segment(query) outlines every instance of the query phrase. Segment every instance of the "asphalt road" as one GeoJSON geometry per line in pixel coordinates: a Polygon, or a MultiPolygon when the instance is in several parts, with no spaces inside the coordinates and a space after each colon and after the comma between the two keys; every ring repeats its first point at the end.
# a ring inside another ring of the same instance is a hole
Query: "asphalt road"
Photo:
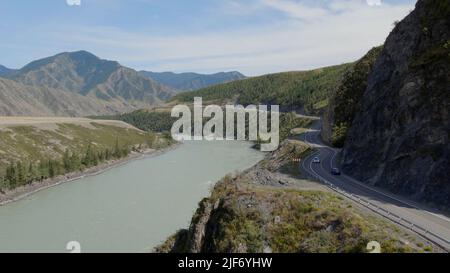
{"type": "Polygon", "coordinates": [[[339,167],[336,158],[339,150],[326,146],[320,139],[320,123],[317,121],[313,129],[302,135],[304,141],[316,149],[316,152],[300,162],[300,168],[311,176],[325,184],[336,192],[360,204],[395,223],[413,231],[440,246],[449,253],[450,251],[450,219],[438,212],[423,205],[407,199],[363,183],[343,174],[337,176],[331,174],[331,168],[335,167],[339,167]],[[319,157],[321,162],[316,164],[312,162],[314,157],[319,157]]]}

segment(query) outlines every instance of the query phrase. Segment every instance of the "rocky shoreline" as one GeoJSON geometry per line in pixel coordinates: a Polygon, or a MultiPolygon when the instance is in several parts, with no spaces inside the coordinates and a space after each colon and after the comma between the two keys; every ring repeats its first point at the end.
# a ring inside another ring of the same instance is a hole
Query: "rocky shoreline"
{"type": "Polygon", "coordinates": [[[132,152],[128,157],[116,160],[108,161],[97,166],[80,171],[70,173],[52,178],[46,179],[40,182],[32,182],[31,184],[25,185],[3,193],[0,193],[0,206],[1,206],[18,201],[40,191],[69,182],[76,181],[86,177],[98,175],[117,167],[124,165],[133,161],[151,157],[154,157],[175,149],[182,143],[176,143],[160,150],[148,149],[141,152],[132,152]]]}
{"type": "Polygon", "coordinates": [[[385,253],[442,252],[441,248],[412,232],[397,226],[362,206],[335,193],[323,185],[308,179],[306,174],[288,166],[297,166],[293,159],[304,159],[310,152],[309,146],[299,140],[285,140],[277,151],[267,154],[265,158],[245,171],[227,176],[216,183],[209,196],[201,200],[188,227],[179,230],[151,250],[155,253],[317,253],[367,253],[366,245],[371,240],[380,242],[385,253]]]}

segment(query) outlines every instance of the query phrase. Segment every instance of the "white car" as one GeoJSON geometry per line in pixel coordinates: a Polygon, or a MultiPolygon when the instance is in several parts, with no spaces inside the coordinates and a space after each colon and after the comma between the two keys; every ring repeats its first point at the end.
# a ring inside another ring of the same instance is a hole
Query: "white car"
{"type": "Polygon", "coordinates": [[[314,157],[313,159],[313,163],[320,163],[320,158],[318,157],[314,157]]]}

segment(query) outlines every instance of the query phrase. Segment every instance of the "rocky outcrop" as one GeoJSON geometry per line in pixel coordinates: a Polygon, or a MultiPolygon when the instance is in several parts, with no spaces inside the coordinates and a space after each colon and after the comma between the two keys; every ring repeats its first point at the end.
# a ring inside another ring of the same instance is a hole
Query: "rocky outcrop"
{"type": "Polygon", "coordinates": [[[210,198],[203,199],[193,218],[189,229],[181,230],[171,237],[163,244],[154,250],[158,252],[189,253],[291,253],[299,252],[314,253],[366,252],[366,246],[369,241],[376,240],[384,246],[383,251],[390,252],[414,252],[420,249],[421,243],[413,243],[408,245],[401,239],[402,235],[392,225],[368,215],[363,215],[348,202],[330,193],[314,191],[299,191],[288,188],[275,188],[246,183],[244,176],[236,179],[226,178],[217,184],[210,198]]]}
{"type": "Polygon", "coordinates": [[[450,70],[450,1],[419,0],[414,11],[396,26],[387,39],[368,79],[367,87],[348,134],[342,154],[342,165],[345,172],[367,183],[386,188],[394,192],[410,196],[418,200],[425,201],[447,209],[450,208],[450,178],[448,168],[450,164],[450,147],[449,143],[450,127],[450,84],[449,80],[450,70]]]}
{"type": "Polygon", "coordinates": [[[303,149],[293,149],[293,143],[284,142],[278,151],[268,154],[262,162],[246,171],[232,177],[228,176],[216,184],[209,197],[201,201],[191,221],[189,228],[180,230],[155,249],[156,252],[189,253],[239,253],[334,252],[366,252],[366,244],[374,239],[383,245],[383,252],[416,252],[423,247],[423,242],[407,243],[402,238],[404,232],[356,207],[341,198],[318,187],[314,188],[300,186],[302,182],[288,183],[278,183],[276,178],[272,183],[267,183],[266,173],[281,177],[282,166],[290,159],[304,153],[303,149]]]}
{"type": "Polygon", "coordinates": [[[362,58],[355,63],[349,71],[345,73],[339,85],[330,98],[330,102],[325,111],[323,116],[322,131],[322,136],[323,140],[337,147],[342,147],[344,144],[347,136],[348,130],[351,126],[356,113],[359,109],[360,101],[367,87],[367,79],[379,54],[383,47],[376,47],[371,50],[362,58]]]}
{"type": "Polygon", "coordinates": [[[144,108],[150,105],[148,102],[135,100],[131,101],[127,101],[117,97],[113,99],[105,100],[90,96],[86,96],[73,92],[62,89],[57,89],[46,87],[33,86],[22,84],[13,80],[0,77],[0,116],[70,116],[72,117],[98,115],[108,115],[133,111],[140,108],[144,108]]]}
{"type": "Polygon", "coordinates": [[[80,116],[106,114],[113,112],[131,110],[134,108],[126,105],[114,104],[98,100],[99,99],[85,97],[81,95],[67,91],[50,88],[28,86],[8,79],[0,78],[0,116],[80,116]]]}

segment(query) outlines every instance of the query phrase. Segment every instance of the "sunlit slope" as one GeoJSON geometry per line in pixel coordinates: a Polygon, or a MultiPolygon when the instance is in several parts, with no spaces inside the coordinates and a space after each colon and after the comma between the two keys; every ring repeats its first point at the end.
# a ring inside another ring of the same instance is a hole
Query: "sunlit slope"
{"type": "Polygon", "coordinates": [[[342,65],[327,67],[309,71],[289,72],[265,75],[213,86],[195,91],[180,94],[171,99],[171,101],[180,102],[192,102],[194,97],[202,97],[204,101],[217,102],[215,103],[237,102],[241,104],[253,104],[266,103],[277,104],[288,108],[292,106],[299,107],[303,107],[309,112],[317,111],[327,105],[327,101],[332,91],[337,85],[345,71],[353,64],[344,64],[342,65]]]}

